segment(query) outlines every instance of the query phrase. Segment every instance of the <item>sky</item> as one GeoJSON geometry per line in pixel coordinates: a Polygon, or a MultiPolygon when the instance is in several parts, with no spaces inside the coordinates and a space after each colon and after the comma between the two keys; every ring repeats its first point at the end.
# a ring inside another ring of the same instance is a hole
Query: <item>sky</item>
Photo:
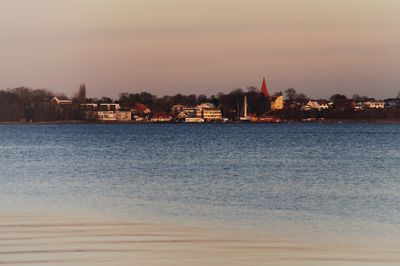
{"type": "Polygon", "coordinates": [[[116,97],[122,92],[148,91],[160,96],[179,92],[211,95],[220,91],[227,92],[233,89],[254,86],[260,87],[263,76],[267,78],[270,92],[275,92],[288,88],[294,88],[314,98],[328,97],[337,92],[349,95],[358,94],[380,98],[396,96],[400,89],[400,1],[396,0],[200,0],[0,0],[0,89],[24,86],[35,88],[45,88],[71,95],[79,89],[79,84],[86,83],[89,97],[107,96],[116,97]]]}

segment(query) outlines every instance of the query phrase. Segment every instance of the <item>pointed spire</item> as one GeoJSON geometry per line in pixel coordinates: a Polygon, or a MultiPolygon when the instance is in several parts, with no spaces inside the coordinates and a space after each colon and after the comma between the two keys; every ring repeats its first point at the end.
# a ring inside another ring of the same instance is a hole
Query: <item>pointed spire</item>
{"type": "Polygon", "coordinates": [[[263,81],[261,92],[261,95],[262,93],[265,97],[269,98],[270,96],[268,91],[266,81],[264,76],[263,81]]]}

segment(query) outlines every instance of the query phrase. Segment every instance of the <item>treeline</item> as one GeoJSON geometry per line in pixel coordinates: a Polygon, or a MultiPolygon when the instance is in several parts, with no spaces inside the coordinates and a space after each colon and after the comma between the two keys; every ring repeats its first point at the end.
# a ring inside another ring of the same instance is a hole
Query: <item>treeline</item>
{"type": "MultiPolygon", "coordinates": [[[[52,98],[56,96],[62,98],[67,98],[62,94],[56,94],[49,90],[45,89],[32,89],[24,87],[14,88],[15,89],[0,90],[0,122],[22,122],[26,121],[41,122],[51,121],[70,120],[78,120],[81,116],[78,104],[60,107],[56,106],[51,103],[52,98]]],[[[74,97],[74,102],[77,103],[77,98],[74,97]]]]}
{"type": "Polygon", "coordinates": [[[35,109],[43,109],[46,102],[49,108],[50,106],[50,100],[54,97],[53,93],[47,90],[43,89],[31,89],[22,87],[8,90],[0,90],[0,121],[8,121],[10,122],[26,120],[32,120],[37,119],[41,120],[40,116],[46,116],[49,110],[43,110],[43,114],[39,114],[39,111],[35,112],[35,109]],[[39,116],[36,118],[33,116],[35,115],[39,116]]]}
{"type": "MultiPolygon", "coordinates": [[[[235,119],[243,113],[243,104],[244,96],[247,96],[248,108],[248,113],[257,115],[270,114],[270,99],[265,97],[254,87],[249,87],[245,90],[241,89],[235,89],[228,93],[219,93],[211,96],[190,94],[190,95],[179,94],[159,97],[148,92],[132,93],[121,93],[117,99],[112,99],[108,97],[96,98],[86,98],[86,86],[82,84],[72,98],[72,105],[57,106],[50,102],[55,95],[61,99],[66,98],[64,94],[58,94],[46,89],[32,89],[23,87],[5,90],[0,90],[0,122],[11,122],[30,121],[37,122],[67,120],[78,120],[83,119],[83,111],[80,107],[80,103],[118,103],[125,109],[129,110],[139,103],[146,105],[154,112],[170,113],[172,107],[177,104],[193,106],[203,103],[209,102],[221,109],[224,117],[235,119]]],[[[309,98],[304,94],[298,92],[294,89],[287,89],[274,94],[273,96],[283,95],[286,102],[286,108],[271,114],[289,120],[298,120],[308,118],[347,119],[400,119],[400,113],[398,109],[392,110],[366,110],[362,112],[355,112],[351,104],[355,101],[365,101],[371,98],[364,96],[354,95],[350,98],[340,94],[334,94],[330,99],[333,103],[333,109],[321,111],[302,111],[301,106],[308,102],[309,98]]]]}
{"type": "MultiPolygon", "coordinates": [[[[51,100],[55,95],[61,99],[67,98],[62,94],[58,94],[46,89],[33,89],[22,87],[4,90],[0,90],[0,122],[6,122],[32,121],[34,122],[64,120],[78,120],[83,117],[79,106],[82,103],[119,103],[123,108],[128,109],[134,107],[136,103],[146,104],[153,112],[160,112],[169,113],[174,105],[179,104],[190,106],[195,106],[199,104],[209,102],[221,109],[224,117],[233,119],[241,114],[243,104],[244,96],[247,96],[248,106],[248,112],[259,115],[266,113],[269,109],[270,105],[269,98],[264,97],[255,87],[250,87],[246,90],[236,89],[228,93],[219,93],[211,96],[190,94],[191,95],[178,94],[171,96],[166,95],[161,97],[155,95],[147,92],[133,93],[121,93],[117,99],[113,99],[108,97],[96,98],[86,98],[86,86],[82,84],[72,98],[72,105],[62,107],[51,104],[51,100]]],[[[303,94],[299,94],[293,89],[284,91],[285,97],[292,100],[308,98],[303,94]]],[[[281,91],[276,95],[282,95],[281,91]]]]}
{"type": "Polygon", "coordinates": [[[142,103],[146,105],[155,112],[162,112],[169,113],[174,105],[179,104],[189,106],[195,106],[204,103],[211,103],[220,108],[224,117],[233,118],[237,116],[243,105],[244,96],[247,96],[248,106],[249,112],[260,115],[264,113],[268,110],[269,100],[262,95],[254,88],[249,88],[246,92],[241,89],[237,89],[227,94],[223,93],[219,93],[215,95],[208,96],[204,95],[193,95],[195,94],[188,95],[178,94],[171,96],[158,97],[147,92],[135,93],[122,93],[119,98],[118,101],[121,105],[126,107],[133,106],[137,103],[142,103]]]}
{"type": "MultiPolygon", "coordinates": [[[[246,90],[240,89],[233,90],[229,93],[223,93],[221,92],[215,95],[207,96],[202,94],[198,95],[193,94],[189,95],[178,94],[171,96],[158,97],[147,92],[133,93],[124,93],[120,94],[118,101],[122,106],[133,106],[137,103],[141,103],[147,105],[152,110],[156,112],[164,112],[169,113],[171,109],[174,105],[180,104],[188,106],[195,106],[202,103],[211,103],[220,108],[224,117],[232,119],[237,118],[243,111],[244,96],[247,96],[248,109],[248,113],[259,116],[269,112],[271,103],[270,99],[261,94],[257,88],[253,87],[248,87],[246,90]]],[[[294,89],[292,88],[284,91],[275,93],[273,96],[283,95],[288,101],[305,101],[309,98],[305,94],[299,93],[294,89]]]]}

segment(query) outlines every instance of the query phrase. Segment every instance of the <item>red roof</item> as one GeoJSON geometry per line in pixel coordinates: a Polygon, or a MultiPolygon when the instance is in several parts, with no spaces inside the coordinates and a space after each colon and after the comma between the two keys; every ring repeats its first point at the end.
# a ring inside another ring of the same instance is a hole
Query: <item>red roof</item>
{"type": "Polygon", "coordinates": [[[135,109],[140,112],[144,112],[148,109],[150,109],[145,105],[140,103],[136,103],[134,107],[134,109],[135,109]]]}
{"type": "Polygon", "coordinates": [[[263,82],[262,86],[261,93],[262,94],[266,97],[269,98],[270,96],[269,92],[268,91],[266,82],[265,78],[263,78],[263,82]]]}

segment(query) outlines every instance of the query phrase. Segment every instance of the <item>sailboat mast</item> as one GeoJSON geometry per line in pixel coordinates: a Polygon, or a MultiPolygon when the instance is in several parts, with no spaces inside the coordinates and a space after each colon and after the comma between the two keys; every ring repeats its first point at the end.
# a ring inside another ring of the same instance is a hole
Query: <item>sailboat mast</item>
{"type": "Polygon", "coordinates": [[[247,104],[247,96],[244,96],[244,108],[243,106],[244,110],[244,116],[246,119],[248,115],[247,112],[247,107],[248,109],[247,104]]]}

